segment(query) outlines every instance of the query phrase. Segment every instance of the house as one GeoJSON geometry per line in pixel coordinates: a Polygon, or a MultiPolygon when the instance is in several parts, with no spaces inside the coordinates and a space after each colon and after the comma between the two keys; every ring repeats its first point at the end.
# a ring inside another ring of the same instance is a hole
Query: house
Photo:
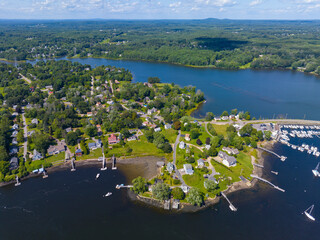
{"type": "Polygon", "coordinates": [[[135,135],[130,136],[128,139],[127,137],[127,141],[133,141],[138,140],[138,137],[135,135]]]}
{"type": "Polygon", "coordinates": [[[18,133],[18,131],[16,130],[12,133],[11,137],[16,137],[18,133]]]}
{"type": "Polygon", "coordinates": [[[93,113],[91,112],[87,112],[87,116],[90,117],[94,116],[93,115],[93,113]]]}
{"type": "Polygon", "coordinates": [[[168,162],[166,168],[167,168],[167,172],[168,170],[171,174],[174,170],[174,165],[170,162],[168,162]]]}
{"type": "Polygon", "coordinates": [[[208,144],[206,144],[205,147],[206,150],[208,150],[212,147],[208,144]]]}
{"type": "Polygon", "coordinates": [[[160,132],[162,130],[160,129],[162,128],[158,127],[153,130],[156,132],[160,132]]]}
{"type": "Polygon", "coordinates": [[[152,84],[147,82],[142,83],[145,85],[143,86],[146,86],[150,88],[152,88],[152,84]]]}
{"type": "Polygon", "coordinates": [[[222,120],[224,121],[229,120],[229,117],[227,116],[222,116],[221,119],[222,120]]]}
{"type": "Polygon", "coordinates": [[[14,117],[18,116],[20,114],[16,112],[15,112],[11,115],[14,117]]]}
{"type": "Polygon", "coordinates": [[[158,110],[155,108],[151,108],[153,109],[148,109],[147,114],[150,115],[156,112],[158,110]]]}
{"type": "Polygon", "coordinates": [[[116,135],[115,134],[111,134],[110,138],[109,136],[108,139],[108,144],[110,145],[119,143],[120,141],[116,135]]]}
{"type": "Polygon", "coordinates": [[[185,136],[185,140],[188,141],[192,140],[190,138],[190,134],[186,134],[185,136]]]}
{"type": "Polygon", "coordinates": [[[12,144],[15,145],[17,145],[18,144],[17,139],[18,138],[13,138],[12,140],[12,144]]]}
{"type": "Polygon", "coordinates": [[[234,148],[224,147],[221,149],[226,152],[230,155],[235,155],[239,154],[239,150],[234,148]]]}
{"type": "Polygon", "coordinates": [[[83,153],[82,151],[81,148],[77,148],[79,149],[76,149],[75,153],[76,157],[80,157],[84,154],[83,153]]]}
{"type": "Polygon", "coordinates": [[[72,128],[70,127],[68,128],[67,128],[64,130],[68,133],[72,131],[72,128]]]}
{"type": "Polygon", "coordinates": [[[165,126],[164,126],[166,130],[169,129],[173,128],[172,127],[172,125],[170,124],[165,124],[165,126]]]}
{"type": "Polygon", "coordinates": [[[39,123],[38,119],[34,118],[35,119],[32,119],[31,123],[34,124],[38,125],[37,124],[39,123]]]}
{"type": "Polygon", "coordinates": [[[179,148],[181,149],[185,149],[186,145],[182,140],[179,144],[179,148]]]}
{"type": "Polygon", "coordinates": [[[33,155],[32,159],[35,160],[39,160],[43,158],[42,154],[40,153],[35,149],[34,148],[33,155]]]}
{"type": "Polygon", "coordinates": [[[222,151],[219,151],[218,156],[223,159],[225,159],[228,155],[228,154],[222,151]]]}
{"type": "Polygon", "coordinates": [[[231,167],[236,166],[237,161],[235,157],[231,156],[228,155],[225,159],[223,159],[222,163],[228,167],[231,167]]]}
{"type": "Polygon", "coordinates": [[[15,147],[11,147],[9,151],[10,156],[11,155],[19,153],[18,152],[18,147],[14,146],[15,147]]]}
{"type": "Polygon", "coordinates": [[[57,145],[52,145],[48,148],[47,153],[48,151],[48,155],[53,155],[58,154],[62,152],[66,151],[66,145],[64,141],[59,141],[58,140],[57,145]]]}
{"type": "Polygon", "coordinates": [[[235,119],[235,115],[229,115],[229,118],[230,120],[235,119]]]}
{"type": "Polygon", "coordinates": [[[27,136],[31,136],[36,132],[33,130],[28,132],[27,131],[27,136]]]}
{"type": "Polygon", "coordinates": [[[197,161],[199,169],[200,168],[201,168],[205,167],[205,163],[203,159],[198,159],[197,161]]]}
{"type": "Polygon", "coordinates": [[[189,192],[190,188],[190,187],[184,184],[181,186],[182,191],[187,194],[189,192]]]}
{"type": "Polygon", "coordinates": [[[189,175],[193,175],[194,171],[191,164],[184,164],[183,166],[185,173],[189,175]]]}
{"type": "Polygon", "coordinates": [[[97,149],[97,146],[95,142],[90,142],[92,143],[88,143],[88,147],[90,150],[94,150],[97,149]]]}
{"type": "Polygon", "coordinates": [[[181,200],[175,199],[174,198],[172,205],[172,209],[179,209],[180,201],[181,200]]]}
{"type": "Polygon", "coordinates": [[[19,162],[17,157],[12,157],[10,160],[9,170],[11,171],[17,169],[19,166],[19,162]]]}
{"type": "Polygon", "coordinates": [[[219,117],[215,117],[214,120],[216,121],[220,121],[222,119],[219,117]]]}
{"type": "Polygon", "coordinates": [[[19,125],[18,124],[14,124],[12,128],[14,130],[15,130],[19,129],[19,125]]]}

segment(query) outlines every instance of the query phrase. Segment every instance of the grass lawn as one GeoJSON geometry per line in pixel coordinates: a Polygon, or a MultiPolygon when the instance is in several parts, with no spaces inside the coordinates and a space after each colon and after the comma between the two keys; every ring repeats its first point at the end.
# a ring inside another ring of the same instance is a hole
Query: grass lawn
{"type": "Polygon", "coordinates": [[[216,131],[218,135],[222,134],[223,135],[226,137],[227,135],[226,128],[227,130],[228,124],[222,125],[218,125],[212,124],[212,125],[216,131]]]}
{"type": "Polygon", "coordinates": [[[61,152],[61,153],[55,155],[49,156],[47,159],[46,157],[46,161],[51,163],[61,160],[65,160],[65,152],[61,152]]]}
{"type": "Polygon", "coordinates": [[[169,129],[167,130],[162,130],[162,132],[161,132],[165,137],[165,138],[169,140],[170,143],[175,143],[175,141],[177,137],[177,131],[173,129],[169,129]]]}

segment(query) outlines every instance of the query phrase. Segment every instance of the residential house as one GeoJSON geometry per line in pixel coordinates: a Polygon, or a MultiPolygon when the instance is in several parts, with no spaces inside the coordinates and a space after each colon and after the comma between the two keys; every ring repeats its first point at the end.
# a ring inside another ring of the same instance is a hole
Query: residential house
{"type": "Polygon", "coordinates": [[[17,157],[12,157],[10,160],[9,170],[11,171],[17,169],[19,166],[19,161],[17,157]]]}
{"type": "Polygon", "coordinates": [[[169,129],[173,128],[172,127],[172,125],[170,124],[165,124],[165,126],[164,126],[166,130],[169,129]]]}
{"type": "Polygon", "coordinates": [[[11,115],[14,117],[18,116],[20,114],[16,112],[15,112],[11,115]]]}
{"type": "Polygon", "coordinates": [[[227,116],[222,116],[221,119],[222,120],[224,121],[229,120],[229,117],[227,116]]]}
{"type": "Polygon", "coordinates": [[[18,131],[16,130],[12,133],[11,137],[16,137],[18,133],[18,131]]]}
{"type": "Polygon", "coordinates": [[[188,141],[190,141],[191,140],[190,135],[191,134],[186,134],[185,136],[185,140],[188,141]]]}
{"type": "Polygon", "coordinates": [[[225,159],[228,155],[226,152],[220,151],[219,150],[218,156],[223,159],[225,159]]]}
{"type": "Polygon", "coordinates": [[[156,132],[160,132],[162,130],[160,129],[162,128],[158,127],[153,130],[156,132]]]}
{"type": "Polygon", "coordinates": [[[76,157],[80,157],[84,154],[83,153],[82,151],[81,148],[77,148],[79,149],[76,149],[75,153],[76,157]]]}
{"type": "Polygon", "coordinates": [[[205,146],[206,151],[207,149],[208,151],[211,147],[211,145],[207,144],[205,146]]]}
{"type": "Polygon", "coordinates": [[[149,86],[147,87],[152,88],[152,84],[147,82],[142,83],[145,85],[143,86],[149,86]]]}
{"type": "Polygon", "coordinates": [[[185,173],[189,175],[193,175],[194,171],[191,164],[184,164],[183,166],[185,173]]]}
{"type": "Polygon", "coordinates": [[[43,158],[42,154],[40,153],[35,149],[34,148],[33,155],[32,159],[35,160],[39,160],[43,158]]]}
{"type": "Polygon", "coordinates": [[[135,135],[130,136],[128,139],[127,137],[127,141],[133,141],[138,140],[138,137],[135,135]]]}
{"type": "Polygon", "coordinates": [[[182,185],[181,186],[182,191],[186,194],[189,192],[190,188],[190,187],[184,184],[182,185]]]}
{"type": "Polygon", "coordinates": [[[10,155],[17,154],[19,149],[17,148],[19,147],[14,146],[10,148],[9,153],[10,155]]]}
{"type": "Polygon", "coordinates": [[[231,167],[236,166],[237,161],[235,157],[231,156],[228,155],[225,159],[223,159],[222,163],[228,167],[231,167]]]}
{"type": "Polygon", "coordinates": [[[33,130],[28,132],[27,131],[27,136],[31,136],[36,132],[33,130]]]}
{"type": "Polygon", "coordinates": [[[203,159],[198,159],[197,162],[199,168],[201,168],[205,167],[205,163],[203,159]]]}
{"type": "Polygon", "coordinates": [[[18,124],[14,124],[12,128],[14,130],[18,130],[19,129],[19,125],[18,124]]]}
{"type": "Polygon", "coordinates": [[[12,144],[15,145],[17,145],[18,144],[17,139],[18,138],[13,138],[12,140],[12,144]]]}
{"type": "Polygon", "coordinates": [[[88,143],[88,147],[90,150],[94,150],[97,149],[97,146],[95,142],[90,142],[92,143],[88,143]]]}
{"type": "Polygon", "coordinates": [[[166,168],[167,168],[167,172],[168,170],[171,174],[174,170],[174,166],[173,163],[169,162],[168,161],[166,168]]]}
{"type": "Polygon", "coordinates": [[[53,155],[58,154],[62,152],[66,151],[67,146],[66,145],[64,141],[59,141],[58,140],[57,145],[52,145],[48,148],[47,153],[48,151],[48,155],[53,155]]]}
{"type": "Polygon", "coordinates": [[[221,118],[219,117],[215,117],[214,120],[217,121],[221,121],[221,118]]]}
{"type": "Polygon", "coordinates": [[[31,123],[34,124],[38,125],[37,124],[39,123],[38,119],[34,118],[35,119],[32,119],[31,123]]]}
{"type": "Polygon", "coordinates": [[[90,117],[94,116],[93,115],[93,113],[91,112],[87,112],[87,116],[90,117]]]}
{"type": "Polygon", "coordinates": [[[186,145],[182,140],[179,144],[179,148],[181,149],[185,149],[186,145]]]}
{"type": "Polygon", "coordinates": [[[234,148],[224,147],[221,149],[226,152],[230,155],[235,155],[239,154],[239,150],[234,148]]]}
{"type": "Polygon", "coordinates": [[[158,111],[157,110],[156,108],[151,108],[153,109],[148,109],[147,114],[150,115],[158,111]]]}
{"type": "Polygon", "coordinates": [[[119,143],[120,141],[116,135],[115,134],[111,134],[111,135],[112,136],[108,137],[108,141],[109,145],[111,145],[119,143]]]}
{"type": "Polygon", "coordinates": [[[67,128],[64,130],[68,133],[72,131],[72,128],[70,127],[68,128],[67,128]]]}

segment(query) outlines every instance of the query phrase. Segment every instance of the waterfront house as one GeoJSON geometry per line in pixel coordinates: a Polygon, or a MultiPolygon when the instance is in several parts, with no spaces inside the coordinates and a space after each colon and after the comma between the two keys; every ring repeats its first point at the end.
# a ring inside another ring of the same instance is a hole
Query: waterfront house
{"type": "Polygon", "coordinates": [[[43,158],[42,154],[40,153],[35,149],[34,148],[33,155],[32,159],[35,160],[39,160],[43,158]]]}
{"type": "Polygon", "coordinates": [[[181,149],[185,149],[186,145],[182,140],[179,144],[179,148],[181,149]]]}
{"type": "Polygon", "coordinates": [[[17,157],[12,157],[10,160],[9,166],[9,170],[11,171],[17,169],[19,166],[19,162],[17,157]]]}
{"type": "Polygon", "coordinates": [[[197,162],[199,168],[201,168],[205,167],[205,163],[203,159],[198,159],[197,162]]]}
{"type": "Polygon", "coordinates": [[[239,150],[234,148],[224,147],[221,149],[226,152],[230,155],[235,155],[239,154],[239,150]]]}
{"type": "Polygon", "coordinates": [[[172,173],[174,171],[174,167],[173,163],[169,162],[168,162],[166,166],[167,170],[168,171],[170,172],[168,173],[172,173]]]}
{"type": "Polygon", "coordinates": [[[157,167],[164,167],[165,166],[165,162],[163,161],[158,161],[157,163],[157,167]]]}
{"type": "Polygon", "coordinates": [[[194,171],[191,164],[184,164],[183,166],[185,173],[189,175],[193,175],[194,171]]]}
{"type": "Polygon", "coordinates": [[[221,119],[221,117],[215,117],[214,120],[216,121],[220,121],[221,119]]]}
{"type": "Polygon", "coordinates": [[[225,166],[229,167],[233,167],[236,166],[237,161],[235,157],[231,156],[228,155],[225,159],[224,158],[222,162],[225,166]]]}
{"type": "Polygon", "coordinates": [[[172,209],[177,209],[175,210],[179,209],[180,201],[181,200],[175,199],[173,200],[172,209]]]}
{"type": "Polygon", "coordinates": [[[57,145],[52,145],[48,148],[47,153],[48,151],[48,155],[53,155],[58,154],[65,151],[66,149],[66,145],[64,141],[59,141],[58,140],[57,145]]]}
{"type": "Polygon", "coordinates": [[[191,134],[186,134],[185,136],[185,140],[188,141],[190,141],[191,140],[190,135],[191,134]]]}
{"type": "Polygon", "coordinates": [[[76,149],[75,153],[76,157],[80,157],[84,154],[83,153],[82,151],[81,148],[77,148],[79,149],[76,149]]]}
{"type": "Polygon", "coordinates": [[[224,121],[229,120],[229,117],[227,116],[222,116],[221,119],[222,120],[224,121]]]}
{"type": "Polygon", "coordinates": [[[120,141],[116,135],[115,134],[111,134],[111,135],[112,136],[108,137],[108,141],[109,145],[111,145],[119,143],[120,141]]]}

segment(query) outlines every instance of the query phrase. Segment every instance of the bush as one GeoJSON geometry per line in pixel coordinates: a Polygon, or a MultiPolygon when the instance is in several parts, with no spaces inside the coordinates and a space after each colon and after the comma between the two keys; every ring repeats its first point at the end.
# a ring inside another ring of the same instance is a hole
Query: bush
{"type": "Polygon", "coordinates": [[[184,193],[180,187],[177,187],[172,190],[172,195],[174,199],[183,200],[185,198],[185,194],[184,193]]]}

